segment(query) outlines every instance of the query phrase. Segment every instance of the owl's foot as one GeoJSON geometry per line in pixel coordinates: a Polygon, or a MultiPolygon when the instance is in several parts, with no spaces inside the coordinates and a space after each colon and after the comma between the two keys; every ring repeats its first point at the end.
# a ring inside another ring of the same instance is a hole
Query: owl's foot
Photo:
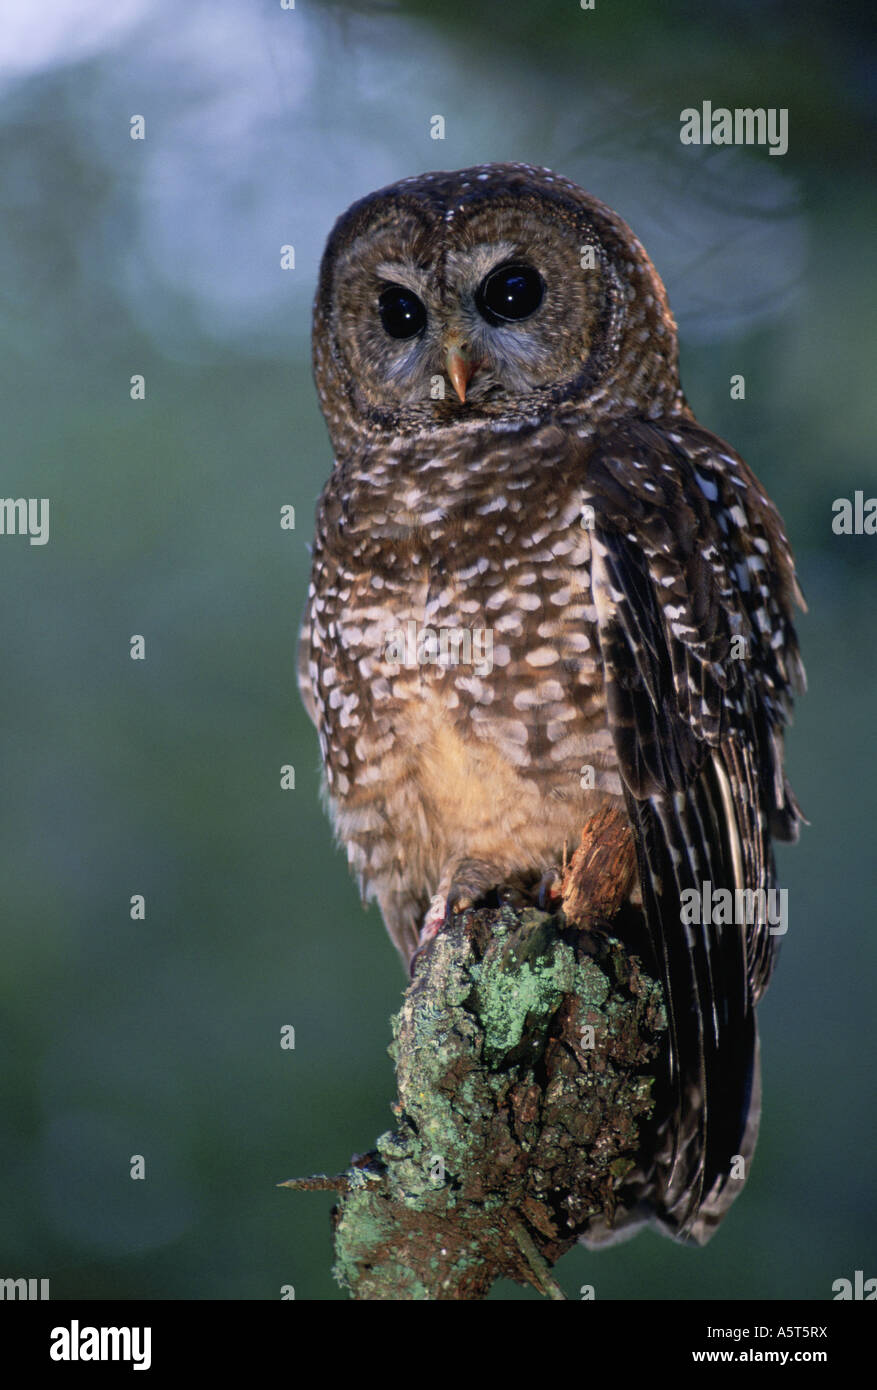
{"type": "Polygon", "coordinates": [[[448,905],[448,899],[440,893],[434,896],[424,917],[420,932],[418,950],[427,945],[450,920],[451,910],[448,905]]]}
{"type": "Polygon", "coordinates": [[[440,893],[432,898],[420,930],[418,945],[411,957],[409,963],[409,974],[413,979],[417,962],[423,951],[449,921],[451,914],[446,896],[440,893]]]}
{"type": "MultiPolygon", "coordinates": [[[[473,908],[483,899],[496,890],[498,885],[497,867],[478,859],[459,860],[455,866],[447,893],[439,892],[432,898],[420,930],[418,946],[410,962],[411,974],[421,952],[450,921],[452,916],[473,908]]],[[[519,896],[514,888],[507,888],[500,895],[500,902],[520,907],[519,896]]]]}
{"type": "Polygon", "coordinates": [[[469,858],[458,861],[454,867],[453,874],[447,894],[447,914],[463,912],[474,907],[496,889],[501,881],[501,875],[496,865],[483,860],[469,858]]]}

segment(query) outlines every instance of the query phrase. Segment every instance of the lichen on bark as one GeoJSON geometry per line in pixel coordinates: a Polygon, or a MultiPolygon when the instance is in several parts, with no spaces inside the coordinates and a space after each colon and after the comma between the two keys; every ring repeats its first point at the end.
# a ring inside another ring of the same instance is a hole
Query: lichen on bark
{"type": "Polygon", "coordinates": [[[336,1277],[356,1299],[459,1299],[484,1297],[496,1278],[506,1277],[550,1290],[542,1269],[555,1263],[596,1215],[611,1220],[616,1188],[636,1161],[640,1122],[652,1111],[650,1066],[660,1051],[664,1023],[660,990],[614,937],[570,927],[560,915],[504,908],[467,913],[452,920],[420,963],[393,1027],[397,1082],[396,1129],[379,1137],[374,1151],[347,1174],[352,1184],[335,1209],[336,1277]]]}
{"type": "Polygon", "coordinates": [[[396,1126],[338,1177],[291,1180],[286,1187],[337,1190],[341,1195],[333,1214],[337,1279],[355,1299],[479,1299],[502,1277],[533,1285],[552,1298],[564,1297],[549,1269],[593,1223],[611,1229],[621,1187],[638,1162],[643,1128],[653,1109],[653,1079],[665,1072],[666,1026],[660,985],[646,974],[632,946],[642,916],[629,900],[636,865],[629,825],[619,809],[604,806],[589,819],[547,913],[530,906],[486,908],[455,915],[421,954],[392,1031],[397,1083],[396,1126]]]}

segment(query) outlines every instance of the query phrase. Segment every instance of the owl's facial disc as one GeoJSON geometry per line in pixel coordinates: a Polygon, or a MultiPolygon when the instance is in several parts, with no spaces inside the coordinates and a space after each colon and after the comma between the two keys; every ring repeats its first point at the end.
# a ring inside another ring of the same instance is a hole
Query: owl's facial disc
{"type": "Polygon", "coordinates": [[[392,190],[353,208],[336,232],[334,254],[325,261],[319,307],[326,316],[332,355],[323,358],[327,374],[334,372],[346,391],[352,416],[373,428],[405,431],[452,424],[461,419],[531,416],[550,411],[557,399],[579,395],[599,368],[621,300],[614,268],[589,221],[546,198],[542,206],[516,196],[438,202],[394,194],[392,190]]]}
{"type": "Polygon", "coordinates": [[[337,452],[388,434],[409,435],[500,421],[509,424],[554,419],[558,411],[586,402],[589,421],[635,407],[655,417],[680,402],[675,329],[662,284],[642,247],[619,216],[566,178],[525,165],[505,164],[425,174],[376,191],[352,205],[334,226],[322,262],[314,318],[314,368],[321,401],[337,452]]]}

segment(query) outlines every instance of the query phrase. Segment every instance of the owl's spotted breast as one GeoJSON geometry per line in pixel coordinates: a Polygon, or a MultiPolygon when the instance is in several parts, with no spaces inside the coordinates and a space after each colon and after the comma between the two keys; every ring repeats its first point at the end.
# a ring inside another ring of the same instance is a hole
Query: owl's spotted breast
{"type": "Polygon", "coordinates": [[[323,498],[324,524],[315,554],[307,662],[324,752],[329,797],[364,895],[386,902],[401,865],[423,860],[424,875],[391,928],[401,949],[409,951],[432,895],[448,889],[456,862],[469,857],[496,866],[496,883],[526,871],[538,876],[557,863],[566,843],[575,844],[583,821],[606,795],[621,797],[622,789],[605,714],[589,577],[590,540],[579,465],[564,468],[556,429],[520,431],[513,447],[459,452],[458,467],[436,477],[433,458],[397,457],[393,477],[347,481],[342,506],[323,498]],[[427,489],[431,514],[424,524],[411,525],[410,516],[424,517],[427,489]],[[547,467],[534,473],[532,457],[544,453],[547,467]]]}

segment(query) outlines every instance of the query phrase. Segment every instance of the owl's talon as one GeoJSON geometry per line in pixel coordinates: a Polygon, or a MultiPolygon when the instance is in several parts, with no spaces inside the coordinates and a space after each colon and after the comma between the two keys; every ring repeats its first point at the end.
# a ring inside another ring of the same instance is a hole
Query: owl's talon
{"type": "Polygon", "coordinates": [[[474,900],[469,892],[461,886],[452,886],[447,896],[444,924],[449,926],[452,916],[468,910],[474,906],[474,900]]]}
{"type": "Polygon", "coordinates": [[[561,875],[557,869],[553,868],[545,873],[539,883],[537,890],[537,900],[539,909],[545,911],[550,907],[554,900],[559,900],[561,895],[560,887],[561,883],[561,875]]]}

